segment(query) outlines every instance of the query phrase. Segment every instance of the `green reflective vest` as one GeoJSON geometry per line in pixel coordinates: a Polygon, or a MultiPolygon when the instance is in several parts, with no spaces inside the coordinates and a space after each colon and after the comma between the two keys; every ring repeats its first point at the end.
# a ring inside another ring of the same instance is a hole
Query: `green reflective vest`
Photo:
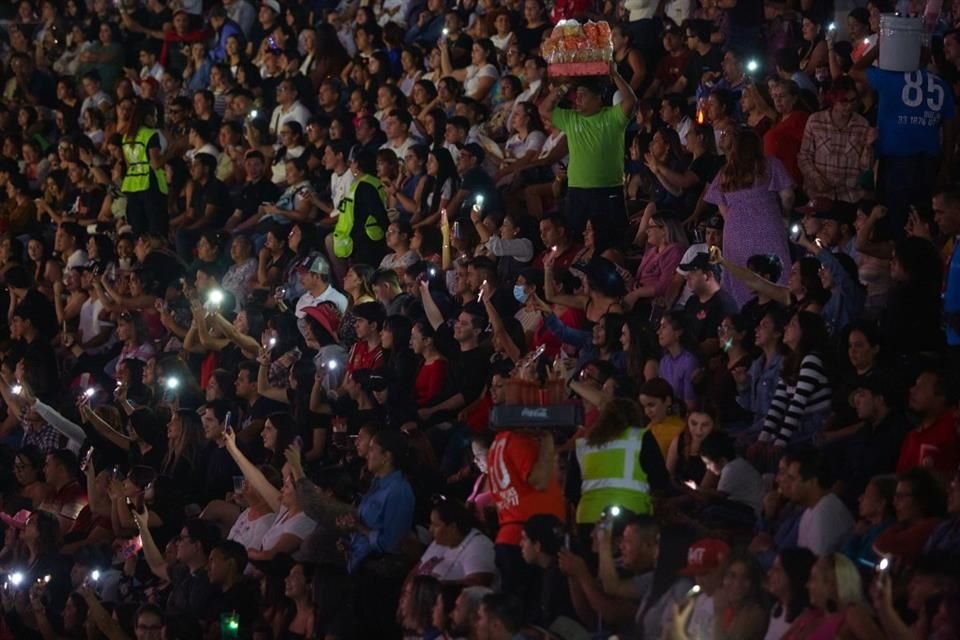
{"type": "Polygon", "coordinates": [[[141,127],[133,139],[124,138],[123,145],[123,152],[127,167],[125,176],[121,186],[121,191],[125,193],[133,193],[147,191],[150,187],[150,173],[153,172],[161,193],[166,194],[168,190],[166,182],[166,177],[163,170],[153,170],[149,162],[149,156],[147,150],[147,145],[154,134],[156,130],[145,127],[141,127]]]}
{"type": "Polygon", "coordinates": [[[610,506],[616,505],[639,514],[653,513],[647,476],[640,463],[640,457],[645,429],[631,427],[622,432],[616,439],[598,446],[588,445],[584,437],[576,441],[576,453],[581,472],[581,496],[577,509],[576,519],[579,524],[594,523],[600,520],[603,510],[610,506]]]}
{"type": "MultiPolygon", "coordinates": [[[[386,193],[380,180],[371,175],[364,175],[354,181],[345,197],[341,201],[339,207],[339,213],[333,235],[333,245],[335,257],[346,258],[352,255],[353,249],[353,240],[351,235],[355,221],[355,196],[358,186],[362,183],[366,183],[375,189],[382,203],[386,204],[386,193]]],[[[367,215],[364,224],[364,230],[369,240],[380,241],[385,237],[385,231],[380,225],[375,216],[367,215]]]]}

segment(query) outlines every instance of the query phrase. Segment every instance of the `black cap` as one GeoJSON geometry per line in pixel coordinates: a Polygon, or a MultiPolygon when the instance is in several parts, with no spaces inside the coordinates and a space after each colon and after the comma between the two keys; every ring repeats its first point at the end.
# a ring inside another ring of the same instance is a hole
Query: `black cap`
{"type": "Polygon", "coordinates": [[[688,272],[696,270],[715,273],[715,275],[720,273],[720,269],[719,265],[711,263],[709,258],[709,254],[705,252],[698,252],[690,262],[680,264],[679,269],[685,272],[688,272]]]}
{"type": "Polygon", "coordinates": [[[856,205],[841,201],[831,201],[829,208],[814,211],[812,215],[815,219],[826,220],[832,220],[842,224],[848,224],[852,225],[856,218],[856,205]]]}
{"type": "Polygon", "coordinates": [[[856,389],[867,391],[874,395],[883,397],[888,406],[894,404],[903,396],[903,391],[896,384],[893,376],[889,374],[885,375],[878,372],[862,377],[858,380],[855,386],[856,389]]]}
{"type": "Polygon", "coordinates": [[[716,214],[711,216],[706,220],[705,225],[706,228],[721,230],[722,231],[724,227],[724,219],[722,215],[716,214]]]}

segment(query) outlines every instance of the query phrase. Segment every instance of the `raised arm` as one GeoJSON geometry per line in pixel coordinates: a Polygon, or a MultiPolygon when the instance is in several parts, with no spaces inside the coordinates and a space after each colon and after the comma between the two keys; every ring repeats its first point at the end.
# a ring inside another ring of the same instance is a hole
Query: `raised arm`
{"type": "Polygon", "coordinates": [[[711,262],[721,265],[723,269],[727,269],[731,275],[739,280],[746,286],[757,293],[773,299],[783,306],[789,306],[791,302],[789,288],[772,283],[749,270],[725,259],[717,247],[710,247],[711,262]]]}
{"type": "Polygon", "coordinates": [[[246,479],[275,512],[280,508],[280,491],[269,482],[258,468],[241,452],[236,443],[236,435],[229,426],[224,433],[225,447],[240,469],[246,479]]]}

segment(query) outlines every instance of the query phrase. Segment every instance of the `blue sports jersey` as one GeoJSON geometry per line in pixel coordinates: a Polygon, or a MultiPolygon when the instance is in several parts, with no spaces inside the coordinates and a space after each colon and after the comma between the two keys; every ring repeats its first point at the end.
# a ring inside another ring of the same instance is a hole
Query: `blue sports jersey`
{"type": "MultiPolygon", "coordinates": [[[[947,266],[946,280],[943,292],[943,309],[947,319],[945,330],[948,346],[960,346],[960,334],[957,330],[953,318],[960,314],[960,244],[954,248],[947,266]]],[[[960,239],[955,241],[960,243],[960,239]]]]}
{"type": "Polygon", "coordinates": [[[921,154],[936,156],[941,152],[940,132],[941,122],[954,118],[955,106],[952,89],[937,76],[925,70],[918,70],[910,72],[894,72],[872,67],[867,69],[867,77],[870,84],[878,93],[878,125],[879,131],[877,150],[879,156],[905,156],[921,154]]]}

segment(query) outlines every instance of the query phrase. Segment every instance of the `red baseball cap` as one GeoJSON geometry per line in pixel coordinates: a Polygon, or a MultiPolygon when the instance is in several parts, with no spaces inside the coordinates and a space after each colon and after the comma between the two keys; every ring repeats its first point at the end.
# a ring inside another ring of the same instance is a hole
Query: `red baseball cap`
{"type": "Polygon", "coordinates": [[[322,303],[317,306],[306,307],[303,312],[318,322],[329,334],[334,341],[338,341],[338,330],[341,318],[334,305],[329,303],[322,303]]]}
{"type": "Polygon", "coordinates": [[[730,546],[723,540],[712,538],[706,538],[697,541],[689,547],[686,566],[677,573],[686,576],[701,576],[719,568],[730,551],[730,546]]]}

